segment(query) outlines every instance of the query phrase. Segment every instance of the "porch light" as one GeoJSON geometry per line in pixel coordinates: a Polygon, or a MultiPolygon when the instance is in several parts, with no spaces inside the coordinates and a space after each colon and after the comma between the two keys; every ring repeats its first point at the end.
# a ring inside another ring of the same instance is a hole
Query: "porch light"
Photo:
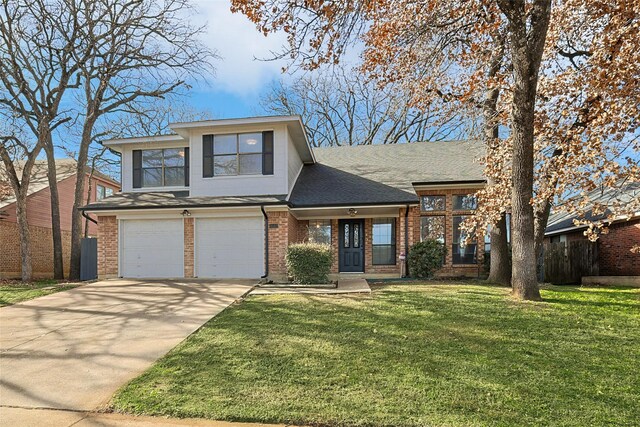
{"type": "Polygon", "coordinates": [[[354,217],[357,213],[358,211],[357,210],[353,208],[349,208],[348,211],[349,216],[354,217]]]}
{"type": "Polygon", "coordinates": [[[184,217],[189,217],[191,216],[191,212],[190,211],[185,209],[185,210],[182,211],[181,215],[184,217]]]}

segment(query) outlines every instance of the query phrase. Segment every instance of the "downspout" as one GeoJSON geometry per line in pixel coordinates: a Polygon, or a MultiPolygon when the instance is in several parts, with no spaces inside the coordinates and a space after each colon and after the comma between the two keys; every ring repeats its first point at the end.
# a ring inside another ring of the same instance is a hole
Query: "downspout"
{"type": "Polygon", "coordinates": [[[97,225],[98,223],[97,221],[92,218],[88,216],[84,210],[81,210],[81,213],[83,217],[89,221],[90,221],[97,225]]]}
{"type": "Polygon", "coordinates": [[[264,223],[265,245],[265,267],[264,265],[265,274],[260,279],[264,279],[268,277],[269,273],[269,237],[268,228],[269,226],[268,221],[268,217],[264,209],[264,205],[261,205],[260,208],[264,218],[264,223]]]}
{"type": "Polygon", "coordinates": [[[408,275],[408,254],[409,250],[408,245],[408,221],[409,209],[409,205],[406,205],[405,214],[405,259],[403,260],[404,266],[404,273],[403,277],[407,277],[408,275]]]}

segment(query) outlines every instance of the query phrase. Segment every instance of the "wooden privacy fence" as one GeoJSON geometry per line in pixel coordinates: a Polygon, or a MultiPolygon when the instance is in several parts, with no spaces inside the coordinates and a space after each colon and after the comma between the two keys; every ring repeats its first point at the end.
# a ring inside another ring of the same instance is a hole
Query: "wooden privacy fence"
{"type": "Polygon", "coordinates": [[[598,275],[598,247],[596,242],[591,242],[587,240],[555,243],[545,243],[543,255],[543,281],[555,284],[565,284],[580,283],[582,276],[593,276],[598,275]]]}

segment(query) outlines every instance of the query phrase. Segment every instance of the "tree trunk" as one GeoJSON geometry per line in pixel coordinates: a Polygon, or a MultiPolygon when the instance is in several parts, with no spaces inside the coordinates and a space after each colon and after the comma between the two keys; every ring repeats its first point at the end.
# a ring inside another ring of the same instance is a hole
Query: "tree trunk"
{"type": "Polygon", "coordinates": [[[83,197],[85,193],[85,185],[86,167],[88,160],[88,151],[91,140],[91,135],[93,128],[93,121],[89,118],[87,118],[84,126],[77,159],[76,172],[77,177],[74,194],[74,199],[72,215],[71,243],[70,270],[69,276],[70,280],[80,280],[82,225],[82,216],[79,209],[84,203],[83,197]]]}
{"type": "Polygon", "coordinates": [[[50,195],[51,220],[52,228],[54,279],[64,279],[63,258],[62,236],[60,220],[59,201],[59,195],[57,185],[57,175],[53,143],[50,132],[47,130],[42,137],[46,138],[43,145],[47,158],[48,169],[47,173],[50,195]]]}
{"type": "Polygon", "coordinates": [[[490,259],[490,271],[488,279],[489,282],[505,285],[511,285],[511,267],[509,257],[509,251],[507,235],[506,215],[503,213],[501,219],[491,228],[490,235],[491,246],[490,259]]]}
{"type": "Polygon", "coordinates": [[[509,19],[514,85],[513,91],[511,136],[513,141],[512,176],[513,183],[511,200],[512,208],[512,291],[515,298],[527,300],[541,300],[536,274],[537,266],[534,226],[534,213],[532,204],[534,176],[534,122],[538,75],[548,28],[551,4],[549,0],[538,0],[532,6],[531,11],[526,11],[524,2],[504,4],[509,19]]]}
{"type": "Polygon", "coordinates": [[[32,258],[30,240],[30,232],[28,224],[26,200],[27,200],[26,191],[20,191],[20,195],[16,195],[16,213],[19,230],[21,263],[21,280],[24,282],[30,282],[32,279],[32,258]]]}
{"type": "MultiPolygon", "coordinates": [[[[490,262],[490,270],[488,281],[495,283],[506,285],[510,285],[511,281],[511,268],[510,264],[507,238],[506,215],[502,213],[501,219],[491,227],[490,236],[491,243],[490,262]]],[[[485,146],[490,147],[494,144],[499,143],[499,132],[498,111],[497,106],[499,94],[499,88],[495,87],[489,87],[486,92],[483,104],[483,122],[485,146]]],[[[504,41],[499,35],[496,39],[496,50],[488,66],[487,77],[490,79],[496,76],[499,71],[503,61],[504,51],[504,41]]],[[[494,184],[490,178],[488,184],[489,186],[494,184]]]]}

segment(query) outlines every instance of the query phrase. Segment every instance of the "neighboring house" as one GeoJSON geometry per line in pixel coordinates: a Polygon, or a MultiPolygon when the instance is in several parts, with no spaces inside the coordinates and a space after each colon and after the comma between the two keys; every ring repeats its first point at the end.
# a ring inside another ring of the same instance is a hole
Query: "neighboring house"
{"type": "MultiPolygon", "coordinates": [[[[618,218],[608,224],[608,233],[600,235],[597,241],[599,274],[603,276],[640,276],[640,253],[631,252],[631,248],[635,245],[640,245],[640,212],[635,212],[631,217],[618,218]]],[[[584,233],[587,226],[575,226],[574,221],[579,216],[561,212],[550,215],[547,229],[545,233],[545,242],[569,242],[579,240],[588,240],[584,233]]],[[[640,198],[640,183],[625,184],[620,190],[610,190],[606,191],[596,190],[587,195],[592,202],[610,206],[614,202],[623,204],[640,198]]],[[[584,217],[589,220],[596,221],[604,219],[610,215],[610,210],[601,215],[595,215],[589,210],[584,217]]]]}
{"type": "MultiPolygon", "coordinates": [[[[47,161],[39,160],[34,163],[27,199],[27,218],[30,229],[33,275],[38,278],[53,277],[53,247],[51,223],[50,189],[47,174],[47,161]]],[[[0,184],[4,190],[0,204],[0,278],[19,278],[21,274],[20,240],[16,214],[15,198],[7,180],[5,169],[0,165],[0,184]]],[[[57,159],[57,186],[59,194],[60,215],[64,256],[64,272],[68,275],[72,216],[76,177],[76,162],[72,159],[57,159]]],[[[107,176],[95,171],[91,177],[91,189],[89,189],[89,170],[85,176],[85,201],[91,190],[90,201],[95,201],[119,191],[119,183],[107,176]]],[[[97,233],[97,225],[89,222],[88,234],[94,237],[97,233]]],[[[19,177],[22,172],[17,170],[19,177]]]]}
{"type": "Polygon", "coordinates": [[[278,281],[286,277],[285,255],[288,244],[310,240],[331,244],[336,255],[332,273],[396,277],[401,274],[403,263],[401,256],[413,244],[429,237],[445,241],[447,253],[442,275],[476,276],[482,272],[484,245],[475,243],[465,244],[466,236],[457,226],[475,209],[475,200],[468,195],[485,185],[481,165],[474,161],[483,153],[481,143],[462,141],[324,148],[311,148],[299,116],[276,116],[181,123],[170,125],[177,135],[143,137],[105,141],[104,145],[122,154],[122,192],[86,206],[83,210],[98,217],[98,273],[100,277],[187,278],[270,278],[278,281]]]}

